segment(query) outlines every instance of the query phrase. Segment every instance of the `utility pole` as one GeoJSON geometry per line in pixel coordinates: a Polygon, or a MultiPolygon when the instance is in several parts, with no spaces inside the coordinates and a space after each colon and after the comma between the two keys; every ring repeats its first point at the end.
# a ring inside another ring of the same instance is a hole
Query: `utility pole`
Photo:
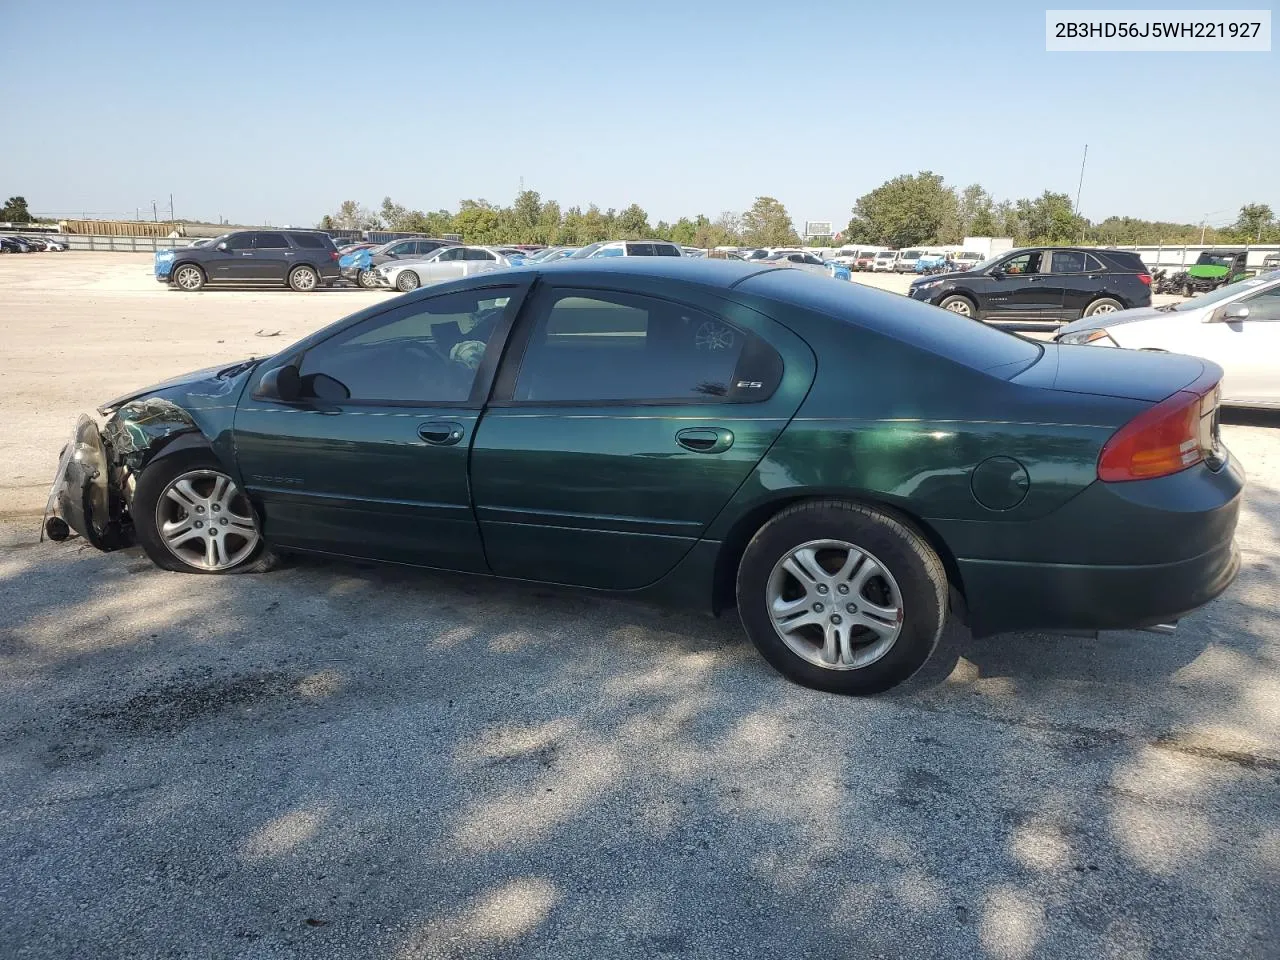
{"type": "Polygon", "coordinates": [[[1200,240],[1200,244],[1203,246],[1205,242],[1205,237],[1207,228],[1205,220],[1202,220],[1202,231],[1200,240]]]}
{"type": "Polygon", "coordinates": [[[174,213],[173,200],[173,196],[170,192],[169,199],[169,203],[170,221],[173,222],[175,221],[174,213]]]}
{"type": "MultiPolygon", "coordinates": [[[[1087,152],[1088,146],[1086,143],[1084,148],[1076,198],[1072,216],[1079,217],[1079,207],[1082,191],[1083,181],[1087,159],[1087,152]]],[[[1082,223],[1080,243],[1083,244],[1085,230],[1082,223]]]]}
{"type": "Polygon", "coordinates": [[[153,221],[158,222],[157,202],[153,198],[153,221]]]}

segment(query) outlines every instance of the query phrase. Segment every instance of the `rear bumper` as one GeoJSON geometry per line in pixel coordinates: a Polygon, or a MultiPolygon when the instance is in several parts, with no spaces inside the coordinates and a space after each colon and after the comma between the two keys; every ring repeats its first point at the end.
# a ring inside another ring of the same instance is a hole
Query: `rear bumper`
{"type": "Polygon", "coordinates": [[[1228,454],[1228,462],[1216,472],[1200,466],[1164,478],[1126,483],[1096,482],[1046,517],[1019,522],[937,522],[933,524],[955,556],[971,628],[979,635],[1015,630],[1105,630],[1138,628],[1178,619],[1217,598],[1235,579],[1241,562],[1234,538],[1245,479],[1242,469],[1228,454]]]}
{"type": "Polygon", "coordinates": [[[969,599],[970,624],[975,634],[983,635],[1014,630],[1087,631],[1141,628],[1176,621],[1220,596],[1236,578],[1240,565],[1239,551],[1233,539],[1198,557],[1170,563],[1134,566],[1047,564],[981,560],[956,561],[969,599]],[[1005,598],[1004,603],[982,602],[975,611],[972,597],[1005,598]]]}

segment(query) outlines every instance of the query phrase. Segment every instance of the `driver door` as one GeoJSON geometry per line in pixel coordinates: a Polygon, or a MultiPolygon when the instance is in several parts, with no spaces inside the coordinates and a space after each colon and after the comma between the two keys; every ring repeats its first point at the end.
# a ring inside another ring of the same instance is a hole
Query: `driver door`
{"type": "Polygon", "coordinates": [[[326,338],[304,342],[296,353],[264,363],[247,385],[234,420],[234,444],[244,487],[262,515],[265,535],[279,546],[341,555],[480,572],[488,571],[470,501],[467,464],[473,436],[505,338],[530,282],[484,285],[415,300],[342,326],[326,338]],[[304,396],[292,403],[263,397],[257,388],[266,371],[285,365],[298,367],[304,396]]]}

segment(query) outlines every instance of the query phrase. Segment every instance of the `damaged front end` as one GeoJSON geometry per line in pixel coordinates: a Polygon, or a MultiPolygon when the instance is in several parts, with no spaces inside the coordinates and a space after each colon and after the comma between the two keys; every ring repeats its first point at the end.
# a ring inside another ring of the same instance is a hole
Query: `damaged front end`
{"type": "Polygon", "coordinates": [[[101,430],[87,414],[79,417],[71,440],[63,450],[43,518],[42,536],[57,541],[66,540],[74,531],[98,549],[110,552],[133,543],[133,531],[130,512],[137,475],[157,453],[183,434],[201,434],[198,426],[186,410],[166,398],[152,396],[128,401],[113,410],[101,430]]]}

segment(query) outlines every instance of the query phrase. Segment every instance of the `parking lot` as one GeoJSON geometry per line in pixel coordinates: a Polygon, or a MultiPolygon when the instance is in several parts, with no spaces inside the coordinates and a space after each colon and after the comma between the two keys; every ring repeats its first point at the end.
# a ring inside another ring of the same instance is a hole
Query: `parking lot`
{"type": "MultiPolygon", "coordinates": [[[[125,391],[189,370],[265,353],[389,294],[351,290],[171,292],[151,279],[149,255],[71,253],[0,258],[0,783],[0,953],[7,957],[564,957],[568,956],[1277,957],[1280,924],[1280,627],[1275,614],[1280,548],[1280,418],[1233,414],[1222,432],[1251,479],[1238,533],[1244,569],[1231,591],[1165,636],[1130,631],[1090,638],[1017,634],[975,640],[954,624],[928,667],[906,685],[876,699],[841,699],[787,684],[756,655],[732,617],[717,620],[561,590],[395,568],[300,558],[265,576],[203,577],[157,572],[137,548],[105,555],[79,543],[37,543],[40,511],[74,416],[125,391]]],[[[859,274],[856,279],[903,291],[910,278],[859,274]]]]}

